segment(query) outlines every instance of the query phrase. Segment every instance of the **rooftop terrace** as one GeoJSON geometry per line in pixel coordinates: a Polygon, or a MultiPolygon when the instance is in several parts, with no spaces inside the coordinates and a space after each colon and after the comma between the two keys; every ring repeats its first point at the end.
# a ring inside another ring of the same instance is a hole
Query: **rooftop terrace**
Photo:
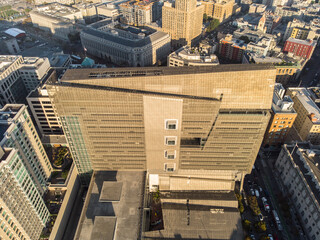
{"type": "Polygon", "coordinates": [[[9,66],[21,56],[11,55],[0,55],[0,74],[4,72],[8,67],[11,67],[9,66]]]}

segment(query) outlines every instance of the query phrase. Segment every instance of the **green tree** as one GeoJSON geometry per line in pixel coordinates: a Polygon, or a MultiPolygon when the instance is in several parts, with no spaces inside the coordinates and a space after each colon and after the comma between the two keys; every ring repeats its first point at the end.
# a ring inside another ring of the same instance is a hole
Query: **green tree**
{"type": "Polygon", "coordinates": [[[265,222],[259,222],[255,224],[256,229],[261,232],[265,232],[266,230],[266,226],[265,222]]]}
{"type": "Polygon", "coordinates": [[[244,220],[243,222],[243,226],[245,230],[250,231],[251,227],[251,222],[248,220],[244,220]]]}
{"type": "Polygon", "coordinates": [[[243,40],[247,45],[250,41],[250,40],[247,36],[242,36],[238,39],[243,40]]]}
{"type": "Polygon", "coordinates": [[[218,19],[214,19],[212,20],[211,20],[207,29],[207,32],[211,32],[216,29],[219,25],[220,23],[218,19]]]}
{"type": "Polygon", "coordinates": [[[203,18],[203,22],[207,22],[208,21],[208,17],[206,13],[204,13],[203,18]]]}

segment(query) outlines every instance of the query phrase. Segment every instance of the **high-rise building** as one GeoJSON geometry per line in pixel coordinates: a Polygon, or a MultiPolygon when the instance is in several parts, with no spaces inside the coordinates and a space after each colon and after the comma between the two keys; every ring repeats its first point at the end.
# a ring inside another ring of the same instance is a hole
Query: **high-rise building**
{"type": "Polygon", "coordinates": [[[3,147],[12,148],[16,150],[33,181],[40,194],[43,194],[47,187],[47,181],[50,176],[52,171],[52,167],[35,128],[25,105],[21,104],[8,104],[0,110],[0,127],[1,133],[0,145],[3,147]]]}
{"type": "Polygon", "coordinates": [[[48,93],[59,116],[77,168],[82,176],[90,175],[92,170],[147,170],[158,177],[160,189],[203,190],[211,189],[222,190],[234,190],[234,180],[239,180],[251,170],[262,141],[269,119],[276,71],[271,65],[219,65],[211,67],[186,67],[95,69],[83,69],[67,70],[62,79],[47,82],[48,93]]]}
{"type": "Polygon", "coordinates": [[[16,55],[0,55],[0,86],[1,84],[0,93],[0,106],[3,106],[8,103],[24,103],[26,98],[27,94],[37,86],[48,71],[50,67],[49,61],[47,58],[29,57],[24,57],[16,55]]]}
{"type": "Polygon", "coordinates": [[[297,112],[297,116],[295,121],[294,126],[302,141],[309,141],[313,144],[320,144],[320,110],[319,106],[320,98],[320,92],[318,88],[312,88],[308,89],[304,88],[288,88],[287,93],[292,99],[294,102],[294,108],[297,112]]]}
{"type": "Polygon", "coordinates": [[[171,37],[172,41],[172,46],[177,47],[181,47],[185,45],[191,45],[200,35],[202,31],[203,15],[204,9],[204,5],[197,6],[197,0],[176,0],[175,3],[165,2],[162,11],[162,27],[163,31],[169,33],[171,37]]]}
{"type": "Polygon", "coordinates": [[[234,0],[230,0],[224,1],[226,0],[221,0],[214,3],[213,16],[213,18],[218,19],[220,23],[222,23],[229,19],[235,12],[237,8],[237,5],[234,0]]]}
{"type": "Polygon", "coordinates": [[[275,85],[274,95],[273,96],[271,118],[265,137],[263,144],[265,146],[278,146],[284,143],[293,124],[297,115],[297,114],[293,107],[293,102],[289,95],[285,95],[285,88],[279,83],[275,85]]]}
{"type": "Polygon", "coordinates": [[[49,217],[49,212],[39,192],[37,191],[36,186],[32,180],[30,173],[24,165],[24,163],[20,156],[19,152],[17,150],[10,148],[6,148],[2,149],[0,146],[0,233],[1,239],[25,239],[38,240],[42,230],[46,223],[49,217]]]}
{"type": "Polygon", "coordinates": [[[215,2],[214,0],[202,0],[200,1],[201,3],[204,7],[204,14],[205,14],[209,17],[213,17],[214,6],[215,2]]]}

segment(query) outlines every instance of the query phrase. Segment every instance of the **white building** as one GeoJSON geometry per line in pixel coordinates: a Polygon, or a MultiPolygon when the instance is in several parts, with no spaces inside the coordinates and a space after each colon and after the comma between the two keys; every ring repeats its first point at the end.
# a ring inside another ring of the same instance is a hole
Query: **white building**
{"type": "Polygon", "coordinates": [[[168,56],[167,65],[171,67],[188,66],[211,66],[218,65],[219,61],[216,55],[212,54],[209,53],[209,54],[196,48],[192,48],[189,46],[185,46],[172,53],[168,56]]]}
{"type": "Polygon", "coordinates": [[[320,238],[320,170],[319,166],[320,160],[320,146],[314,146],[309,143],[296,143],[298,144],[287,145],[283,145],[281,153],[275,163],[275,167],[279,172],[280,178],[282,182],[286,187],[292,201],[302,221],[301,222],[304,228],[305,232],[308,236],[310,240],[315,240],[320,238]]]}

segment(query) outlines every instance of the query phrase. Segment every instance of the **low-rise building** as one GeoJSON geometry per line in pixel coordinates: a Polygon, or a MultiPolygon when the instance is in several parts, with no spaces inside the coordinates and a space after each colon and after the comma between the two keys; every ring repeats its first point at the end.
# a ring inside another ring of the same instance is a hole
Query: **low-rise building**
{"type": "Polygon", "coordinates": [[[264,13],[266,10],[267,6],[263,4],[254,3],[250,5],[249,8],[249,13],[264,13]]]}
{"type": "Polygon", "coordinates": [[[261,37],[258,41],[254,42],[249,42],[247,45],[247,51],[256,53],[258,55],[265,56],[269,55],[269,51],[271,51],[275,45],[274,39],[273,38],[261,37]]]}
{"type": "Polygon", "coordinates": [[[221,58],[236,62],[241,62],[243,57],[243,55],[246,49],[246,45],[243,40],[236,39],[230,34],[226,34],[228,35],[224,38],[220,40],[219,45],[218,53],[221,58]]]}
{"type": "Polygon", "coordinates": [[[204,52],[200,51],[196,48],[192,48],[188,46],[185,46],[172,53],[168,56],[167,64],[171,67],[188,66],[209,66],[218,65],[219,61],[216,55],[212,54],[208,54],[204,52]]]}
{"type": "Polygon", "coordinates": [[[319,166],[320,162],[320,147],[311,145],[310,143],[298,143],[290,145],[283,145],[282,149],[275,163],[275,167],[279,173],[280,180],[285,187],[289,197],[295,208],[301,220],[301,223],[308,238],[312,240],[319,239],[320,235],[320,170],[319,166]]]}
{"type": "Polygon", "coordinates": [[[272,108],[271,117],[268,128],[267,128],[263,144],[265,147],[272,146],[277,146],[282,145],[285,141],[291,128],[292,128],[294,122],[297,114],[293,107],[293,102],[289,95],[285,95],[285,88],[280,84],[275,84],[275,86],[272,104],[272,108]]]}
{"type": "Polygon", "coordinates": [[[297,117],[294,123],[294,126],[301,139],[304,141],[309,141],[313,144],[320,144],[320,110],[318,105],[319,103],[319,89],[317,88],[305,89],[307,88],[288,88],[287,93],[294,101],[294,108],[297,113],[297,117]]]}
{"type": "Polygon", "coordinates": [[[109,20],[104,20],[93,24],[83,30],[80,35],[83,48],[90,54],[101,58],[119,65],[134,66],[150,66],[155,64],[159,61],[165,59],[170,52],[171,46],[170,44],[171,40],[170,36],[166,33],[149,28],[148,27],[140,28],[125,25],[109,20]]]}
{"type": "Polygon", "coordinates": [[[9,54],[14,55],[20,52],[21,51],[18,43],[16,38],[4,32],[2,33],[0,33],[0,43],[1,47],[0,52],[2,54],[9,54]]]}
{"type": "Polygon", "coordinates": [[[49,218],[49,211],[45,204],[32,179],[32,176],[24,164],[18,151],[12,148],[4,148],[0,147],[0,180],[1,184],[0,193],[0,216],[1,214],[0,223],[1,226],[0,231],[0,235],[2,239],[23,239],[38,240],[42,230],[49,218]]]}
{"type": "Polygon", "coordinates": [[[258,24],[257,29],[270,34],[274,32],[273,31],[281,22],[281,17],[274,14],[270,12],[265,12],[260,19],[258,24]]]}
{"type": "Polygon", "coordinates": [[[291,53],[295,56],[298,56],[306,59],[310,59],[313,53],[316,46],[316,41],[310,40],[305,40],[295,39],[290,37],[285,43],[283,50],[284,53],[291,53]]]}
{"type": "Polygon", "coordinates": [[[57,3],[49,3],[51,4],[40,5],[30,12],[30,15],[33,25],[34,26],[51,33],[55,37],[64,41],[69,41],[69,35],[74,34],[77,30],[75,24],[78,23],[83,23],[83,17],[81,12],[79,9],[69,6],[57,3]]]}

